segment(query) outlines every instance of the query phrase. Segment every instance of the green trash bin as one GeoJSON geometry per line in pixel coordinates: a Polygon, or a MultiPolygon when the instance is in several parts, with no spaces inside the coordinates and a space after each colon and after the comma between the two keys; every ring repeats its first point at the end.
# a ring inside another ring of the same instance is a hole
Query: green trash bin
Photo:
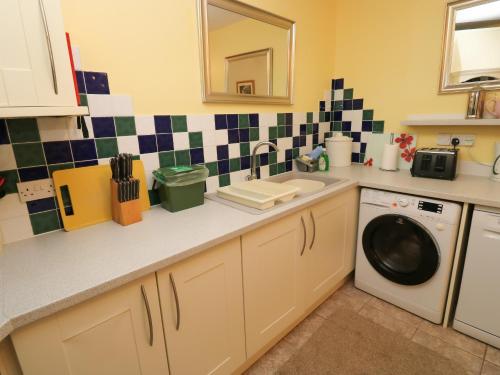
{"type": "Polygon", "coordinates": [[[175,212],[204,204],[204,184],[209,172],[205,166],[201,165],[194,165],[188,166],[166,167],[157,169],[153,173],[155,179],[159,185],[159,190],[161,206],[169,211],[175,212]]]}

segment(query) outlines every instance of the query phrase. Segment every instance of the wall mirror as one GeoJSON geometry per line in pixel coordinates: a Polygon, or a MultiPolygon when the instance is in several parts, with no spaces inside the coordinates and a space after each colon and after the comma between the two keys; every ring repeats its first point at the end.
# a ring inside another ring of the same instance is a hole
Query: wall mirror
{"type": "Polygon", "coordinates": [[[500,0],[466,0],[449,3],[447,9],[440,92],[452,92],[469,91],[480,86],[486,89],[500,89],[500,0]]]}
{"type": "Polygon", "coordinates": [[[295,22],[234,0],[198,0],[198,11],[203,102],[265,103],[292,104],[295,22]]]}

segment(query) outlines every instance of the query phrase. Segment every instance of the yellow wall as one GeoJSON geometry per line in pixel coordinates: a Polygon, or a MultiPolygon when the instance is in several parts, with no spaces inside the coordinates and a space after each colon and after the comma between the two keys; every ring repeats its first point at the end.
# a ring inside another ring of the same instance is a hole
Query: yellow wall
{"type": "MultiPolygon", "coordinates": [[[[500,127],[448,127],[404,128],[400,126],[400,121],[405,119],[411,114],[466,113],[466,94],[438,95],[442,40],[446,0],[397,0],[335,0],[334,73],[336,77],[345,77],[346,85],[355,89],[355,96],[364,98],[366,107],[374,108],[376,117],[386,121],[386,131],[409,131],[419,135],[418,146],[435,146],[437,133],[477,134],[476,146],[471,149],[473,156],[486,162],[491,161],[493,157],[493,141],[500,141],[500,127]]],[[[462,159],[469,159],[465,149],[461,154],[462,159]]]]}
{"type": "Polygon", "coordinates": [[[296,21],[297,25],[295,85],[295,104],[291,106],[244,105],[238,104],[202,104],[201,99],[201,89],[195,0],[151,0],[145,1],[129,0],[113,1],[91,0],[62,0],[65,28],[71,35],[73,45],[80,47],[84,68],[88,70],[105,71],[109,73],[112,93],[132,94],[136,113],[142,114],[170,114],[266,111],[270,112],[310,111],[318,108],[318,102],[327,86],[333,70],[333,50],[331,42],[325,44],[325,39],[331,32],[330,12],[325,11],[331,4],[331,0],[245,0],[245,2],[296,21]]]}

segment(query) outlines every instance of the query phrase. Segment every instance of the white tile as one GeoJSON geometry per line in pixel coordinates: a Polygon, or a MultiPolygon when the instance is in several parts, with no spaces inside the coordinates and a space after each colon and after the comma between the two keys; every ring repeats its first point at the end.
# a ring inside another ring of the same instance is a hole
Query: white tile
{"type": "Polygon", "coordinates": [[[28,215],[27,205],[19,200],[18,194],[8,194],[3,197],[5,198],[0,199],[0,220],[4,220],[23,216],[28,215]]]}
{"type": "Polygon", "coordinates": [[[72,53],[74,66],[75,70],[83,70],[83,67],[81,58],[80,51],[79,47],[73,46],[72,47],[72,53]]]}
{"type": "Polygon", "coordinates": [[[291,137],[288,137],[284,138],[279,138],[277,144],[279,149],[285,151],[283,150],[289,149],[293,147],[293,140],[291,137]]]}
{"type": "Polygon", "coordinates": [[[215,118],[213,114],[197,114],[195,115],[187,115],[187,121],[188,131],[192,132],[197,131],[204,131],[210,129],[215,129],[215,118]]]}
{"type": "Polygon", "coordinates": [[[313,143],[312,137],[313,138],[312,134],[308,134],[310,135],[306,135],[306,146],[309,148],[311,148],[313,143]]]}
{"type": "Polygon", "coordinates": [[[293,115],[293,125],[298,125],[307,123],[307,113],[305,112],[295,112],[293,115]]]}
{"type": "Polygon", "coordinates": [[[13,148],[11,144],[7,144],[5,145],[0,145],[0,171],[15,169],[17,168],[15,157],[13,152],[13,148]]]}
{"type": "Polygon", "coordinates": [[[331,111],[331,101],[326,101],[325,104],[325,111],[331,111]]]}
{"type": "Polygon", "coordinates": [[[111,95],[113,108],[112,116],[134,116],[133,104],[131,96],[125,95],[111,95]]]}
{"type": "Polygon", "coordinates": [[[235,158],[240,157],[240,144],[238,143],[228,144],[229,152],[229,158],[235,158]]]}
{"type": "Polygon", "coordinates": [[[183,133],[173,133],[173,137],[174,147],[175,150],[180,150],[189,149],[189,133],[185,132],[181,132],[183,133]]]}
{"type": "Polygon", "coordinates": [[[300,125],[294,125],[292,128],[292,136],[299,136],[300,134],[300,125]]]}
{"type": "Polygon", "coordinates": [[[331,90],[325,90],[324,93],[323,99],[326,101],[330,101],[332,100],[331,97],[331,90]]]}
{"type": "Polygon", "coordinates": [[[228,144],[228,131],[226,130],[216,130],[215,133],[215,144],[218,145],[223,145],[228,144]]]}
{"type": "Polygon", "coordinates": [[[155,134],[154,116],[146,116],[142,115],[144,116],[136,116],[135,119],[136,129],[137,135],[148,135],[155,134]]]}
{"type": "Polygon", "coordinates": [[[217,188],[219,187],[219,183],[218,176],[211,176],[206,179],[206,183],[207,193],[211,193],[216,192],[217,188]]]}
{"type": "Polygon", "coordinates": [[[118,149],[120,153],[130,153],[134,155],[138,155],[140,153],[139,148],[138,137],[134,135],[130,136],[123,136],[117,137],[117,139],[118,149]]]}
{"type": "Polygon", "coordinates": [[[148,189],[151,189],[153,184],[153,177],[152,172],[157,169],[159,168],[159,157],[157,153],[151,153],[147,154],[142,154],[140,157],[144,165],[144,167],[148,189]]]}
{"type": "Polygon", "coordinates": [[[98,159],[98,165],[107,165],[109,164],[109,160],[111,159],[108,158],[100,158],[102,159],[98,159]]]}
{"type": "MultiPolygon", "coordinates": [[[[69,127],[69,118],[65,117],[41,117],[37,118],[37,122],[41,140],[43,142],[67,140],[69,139],[68,129],[69,127]]],[[[76,128],[76,122],[75,125],[76,128]]]]}
{"type": "Polygon", "coordinates": [[[277,114],[275,113],[259,113],[259,127],[265,127],[276,126],[277,124],[277,114]]]}
{"type": "Polygon", "coordinates": [[[360,151],[360,143],[358,142],[353,142],[352,145],[352,152],[354,152],[359,153],[360,151]]]}
{"type": "Polygon", "coordinates": [[[366,143],[369,141],[372,134],[373,133],[367,132],[361,132],[361,142],[366,143]]]}
{"type": "Polygon", "coordinates": [[[31,222],[28,214],[21,216],[12,218],[4,220],[0,220],[0,231],[2,232],[3,238],[4,243],[6,244],[18,241],[29,238],[34,236],[32,230],[31,222]]]}
{"type": "Polygon", "coordinates": [[[319,112],[313,112],[313,123],[315,123],[319,122],[319,112]]]}
{"type": "Polygon", "coordinates": [[[217,161],[217,155],[216,146],[214,145],[204,145],[204,154],[205,162],[210,162],[217,161]]]}
{"type": "Polygon", "coordinates": [[[111,95],[92,94],[88,94],[87,97],[90,116],[95,117],[107,117],[115,115],[114,110],[113,103],[114,103],[113,99],[111,95]]]}
{"type": "Polygon", "coordinates": [[[328,122],[320,122],[319,125],[319,131],[320,135],[322,133],[329,132],[330,130],[330,123],[328,122]]]}
{"type": "Polygon", "coordinates": [[[243,171],[238,171],[236,172],[230,172],[230,178],[231,184],[233,184],[239,182],[244,182],[246,177],[246,174],[243,173],[243,171]]]}
{"type": "Polygon", "coordinates": [[[344,90],[342,89],[338,90],[335,90],[334,93],[334,100],[337,101],[343,100],[344,90]]]}
{"type": "Polygon", "coordinates": [[[285,150],[281,148],[280,147],[280,151],[277,154],[277,162],[280,163],[285,161],[285,155],[286,157],[285,150]]]}
{"type": "Polygon", "coordinates": [[[344,111],[343,114],[343,121],[351,121],[351,131],[355,131],[357,132],[361,131],[362,127],[362,121],[363,111],[361,110],[354,110],[352,111],[344,111]]]}
{"type": "Polygon", "coordinates": [[[216,136],[216,131],[214,130],[210,131],[206,130],[202,132],[203,138],[203,145],[206,146],[213,146],[217,145],[216,136]]]}
{"type": "Polygon", "coordinates": [[[260,175],[261,179],[264,179],[269,177],[269,165],[265,165],[267,166],[261,166],[260,169],[260,175]]]}

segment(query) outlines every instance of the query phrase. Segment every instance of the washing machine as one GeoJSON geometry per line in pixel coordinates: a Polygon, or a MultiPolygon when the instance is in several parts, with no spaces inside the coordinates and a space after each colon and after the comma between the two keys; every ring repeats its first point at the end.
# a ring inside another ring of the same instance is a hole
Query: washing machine
{"type": "Polygon", "coordinates": [[[355,275],[355,286],[360,289],[435,323],[442,323],[458,232],[462,208],[459,204],[414,196],[364,188],[361,193],[355,275]]]}

